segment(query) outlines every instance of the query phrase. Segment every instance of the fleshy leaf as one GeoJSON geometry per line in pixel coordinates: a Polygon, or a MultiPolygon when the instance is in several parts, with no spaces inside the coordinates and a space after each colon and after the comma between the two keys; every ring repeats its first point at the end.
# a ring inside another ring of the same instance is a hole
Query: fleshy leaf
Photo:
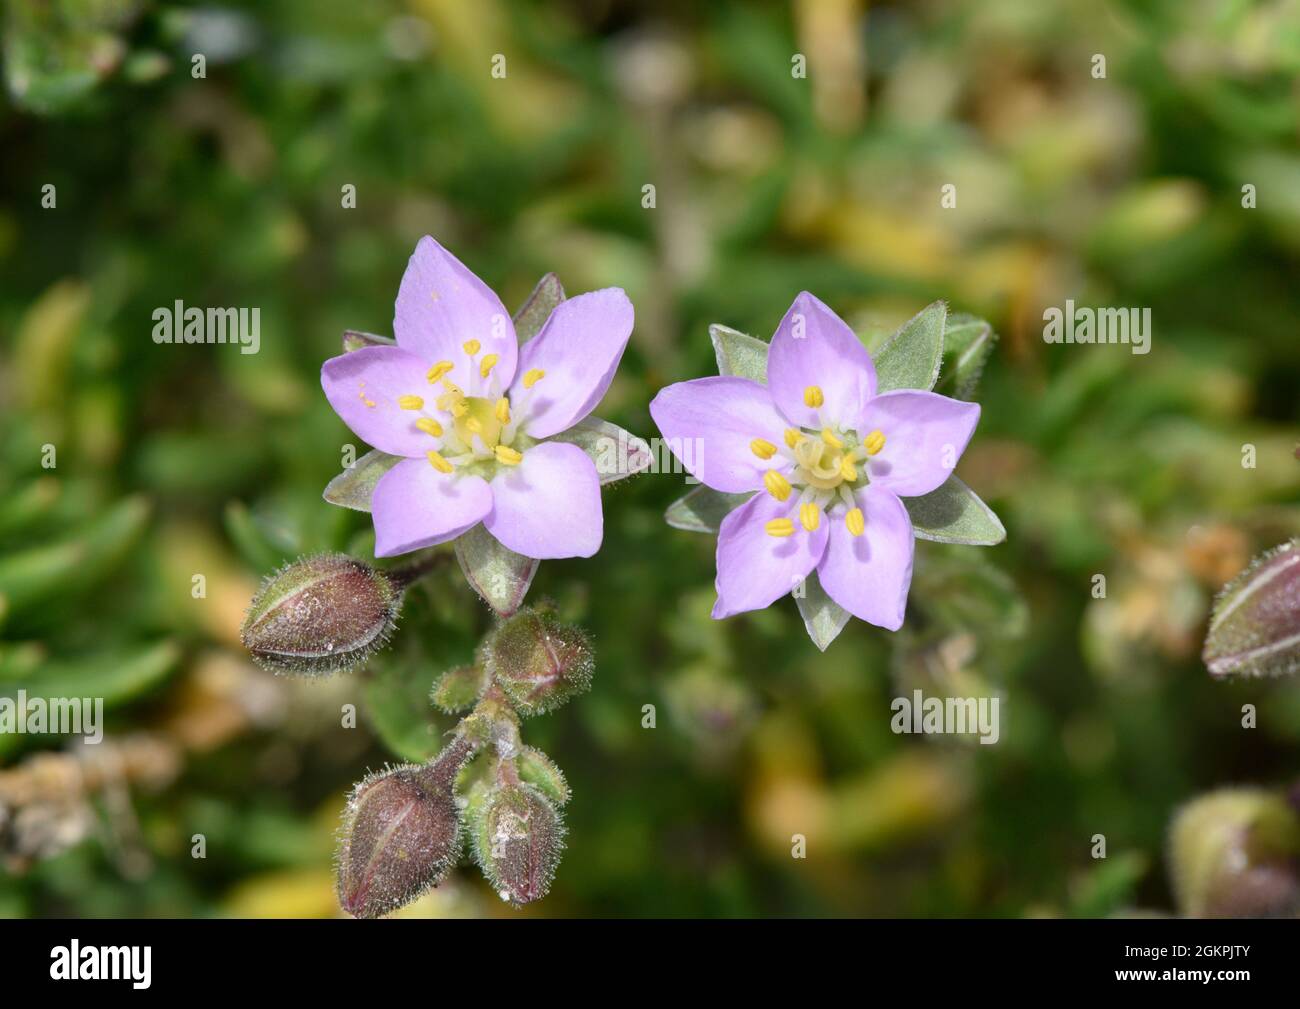
{"type": "Polygon", "coordinates": [[[609,484],[647,469],[652,460],[650,447],[644,440],[611,423],[595,417],[588,417],[549,440],[572,443],[582,449],[595,463],[601,484],[609,484]]]}
{"type": "Polygon", "coordinates": [[[851,617],[850,613],[833,601],[821,586],[815,570],[804,581],[804,591],[802,595],[795,595],[796,602],[810,638],[820,651],[825,651],[830,644],[841,632],[851,617]]]}
{"type": "Polygon", "coordinates": [[[520,607],[538,567],[538,561],[512,552],[499,543],[480,523],[455,540],[456,556],[468,582],[500,617],[511,617],[520,607]]]}
{"type": "Polygon", "coordinates": [[[564,774],[549,756],[539,749],[527,745],[521,751],[518,760],[518,769],[521,780],[535,787],[554,803],[559,806],[565,805],[569,800],[571,792],[564,774]]]}
{"type": "Polygon", "coordinates": [[[720,324],[713,324],[708,328],[714,348],[720,375],[746,378],[765,384],[768,344],[758,339],[720,324]]]}
{"type": "Polygon", "coordinates": [[[565,292],[557,276],[553,273],[547,273],[538,283],[530,295],[514,315],[513,320],[518,340],[521,344],[532,338],[541,329],[555,306],[565,299],[565,292]]]}
{"type": "Polygon", "coordinates": [[[933,389],[938,376],[944,348],[947,307],[943,301],[937,301],[928,306],[901,327],[881,348],[873,358],[877,374],[877,392],[881,393],[897,389],[933,389]]]}
{"type": "Polygon", "coordinates": [[[752,495],[725,493],[700,485],[669,506],[665,513],[665,520],[672,527],[686,531],[709,533],[716,533],[726,515],[746,501],[752,495]]]}
{"type": "Polygon", "coordinates": [[[365,332],[352,330],[345,330],[342,339],[342,347],[345,353],[357,350],[366,347],[376,346],[380,347],[397,345],[395,339],[365,332]]]}
{"type": "Polygon", "coordinates": [[[453,668],[442,674],[435,682],[430,693],[430,699],[436,708],[450,714],[472,707],[489,685],[485,670],[477,665],[465,665],[453,668]]]}
{"type": "Polygon", "coordinates": [[[371,450],[329,482],[323,493],[324,499],[330,503],[355,510],[369,512],[375,487],[379,480],[403,458],[376,450],[371,450]]]}
{"type": "Polygon", "coordinates": [[[1006,530],[996,515],[970,488],[954,475],[937,489],[923,496],[902,499],[911,519],[916,538],[936,542],[972,545],[994,545],[1005,541],[1006,530]]]}
{"type": "Polygon", "coordinates": [[[965,400],[971,399],[997,338],[990,324],[985,320],[963,313],[949,315],[945,333],[945,362],[934,390],[965,400]]]}
{"type": "Polygon", "coordinates": [[[1256,559],[1247,570],[1228,585],[1217,598],[1202,656],[1211,674],[1280,675],[1300,671],[1300,540],[1294,540],[1256,559]]]}

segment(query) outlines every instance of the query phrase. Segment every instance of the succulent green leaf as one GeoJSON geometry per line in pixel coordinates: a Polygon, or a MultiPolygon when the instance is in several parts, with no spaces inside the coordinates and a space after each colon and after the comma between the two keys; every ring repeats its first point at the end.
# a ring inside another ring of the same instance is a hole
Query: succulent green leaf
{"type": "Polygon", "coordinates": [[[720,324],[713,324],[708,328],[714,348],[720,375],[746,378],[765,384],[768,344],[758,339],[720,324]]]}
{"type": "Polygon", "coordinates": [[[587,417],[567,430],[554,436],[551,440],[575,444],[589,456],[595,465],[602,485],[612,483],[648,469],[652,461],[650,446],[642,439],[614,424],[595,417],[587,417]]]}
{"type": "Polygon", "coordinates": [[[518,759],[518,771],[522,781],[533,786],[558,806],[563,806],[570,800],[571,790],[563,773],[547,754],[535,747],[527,746],[522,751],[518,759]]]}
{"type": "Polygon", "coordinates": [[[932,389],[938,377],[944,349],[947,306],[943,301],[936,301],[928,306],[901,327],[880,349],[873,359],[877,374],[877,391],[881,393],[897,389],[932,389]]]}
{"type": "Polygon", "coordinates": [[[949,315],[945,331],[944,364],[934,390],[964,400],[972,399],[984,367],[996,342],[996,335],[989,322],[964,313],[949,315]]]}
{"type": "Polygon", "coordinates": [[[396,342],[394,338],[353,330],[345,330],[343,334],[342,345],[344,352],[349,352],[371,346],[387,347],[396,346],[396,342]]]}
{"type": "Polygon", "coordinates": [[[670,506],[665,513],[665,520],[672,527],[686,531],[706,533],[716,533],[727,514],[746,501],[752,495],[723,493],[700,484],[670,506]]]}
{"type": "Polygon", "coordinates": [[[349,509],[369,512],[374,489],[380,479],[398,463],[402,461],[402,457],[387,454],[378,450],[371,450],[355,461],[352,466],[344,470],[328,483],[322,495],[326,501],[349,509]]]}
{"type": "Polygon", "coordinates": [[[470,585],[500,617],[511,617],[520,607],[537,570],[538,561],[514,553],[503,546],[480,523],[455,540],[455,552],[463,572],[470,585]]]}
{"type": "Polygon", "coordinates": [[[553,273],[547,273],[538,283],[531,294],[515,314],[513,320],[518,341],[522,344],[537,334],[545,323],[555,306],[565,299],[565,292],[557,276],[553,273]]]}
{"type": "Polygon", "coordinates": [[[994,512],[966,485],[954,475],[937,489],[923,496],[902,499],[908,511],[917,538],[937,542],[970,545],[994,545],[1005,541],[1006,530],[994,512]]]}
{"type": "Polygon", "coordinates": [[[430,695],[432,703],[441,710],[450,714],[472,707],[489,684],[484,668],[476,665],[466,665],[456,667],[442,674],[435,682],[430,695]]]}
{"type": "Polygon", "coordinates": [[[850,613],[833,601],[820,584],[817,574],[813,570],[804,581],[802,594],[796,594],[795,599],[810,638],[820,651],[825,651],[830,644],[842,631],[851,617],[850,613]]]}

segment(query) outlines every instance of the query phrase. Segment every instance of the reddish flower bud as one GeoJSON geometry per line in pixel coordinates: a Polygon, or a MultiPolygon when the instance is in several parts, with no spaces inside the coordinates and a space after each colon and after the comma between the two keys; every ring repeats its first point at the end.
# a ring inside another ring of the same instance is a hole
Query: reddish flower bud
{"type": "Polygon", "coordinates": [[[476,858],[486,877],[502,900],[520,905],[542,898],[548,890],[563,851],[564,826],[558,810],[539,790],[527,784],[514,782],[492,785],[477,814],[474,836],[476,858]]]}
{"type": "Polygon", "coordinates": [[[580,628],[561,623],[548,613],[527,609],[504,621],[487,641],[484,650],[487,672],[501,688],[520,715],[529,716],[555,709],[575,695],[589,689],[594,669],[594,656],[589,639],[580,628]]]}
{"type": "Polygon", "coordinates": [[[1294,540],[1256,559],[1246,571],[1226,587],[1217,600],[1202,656],[1212,674],[1280,675],[1300,671],[1300,547],[1294,540]]]}

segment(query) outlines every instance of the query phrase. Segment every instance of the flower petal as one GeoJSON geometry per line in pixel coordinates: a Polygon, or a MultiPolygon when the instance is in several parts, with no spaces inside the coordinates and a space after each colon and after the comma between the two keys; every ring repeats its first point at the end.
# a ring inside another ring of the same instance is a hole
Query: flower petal
{"type": "Polygon", "coordinates": [[[875,392],[876,376],[870,355],[849,326],[821,301],[806,291],[798,295],[778,327],[769,347],[767,365],[767,382],[775,403],[791,421],[808,428],[820,428],[824,422],[852,423],[875,392]],[[812,385],[821,388],[825,405],[819,410],[805,404],[805,390],[812,385]]]}
{"type": "Polygon", "coordinates": [[[823,519],[816,531],[809,533],[800,526],[791,502],[781,503],[761,492],[730,513],[720,527],[717,549],[717,574],[715,585],[719,596],[711,614],[717,620],[741,612],[764,608],[789,592],[815,568],[827,545],[827,522],[823,519]],[[775,537],[768,534],[764,525],[771,519],[794,517],[795,532],[789,537],[775,537]]]}
{"type": "Polygon", "coordinates": [[[554,308],[539,333],[520,348],[517,380],[511,391],[511,402],[520,404],[521,429],[534,438],[547,438],[568,428],[591,413],[610,386],[634,325],[634,308],[622,289],[609,287],[562,301],[554,308]],[[523,388],[523,377],[535,368],[545,372],[545,377],[529,389],[523,388]]]}
{"type": "Polygon", "coordinates": [[[754,454],[750,444],[760,438],[779,448],[788,423],[776,408],[766,387],[752,380],[733,377],[709,377],[671,385],[662,389],[648,407],[670,450],[693,476],[715,490],[732,493],[761,489],[763,476],[770,469],[788,470],[792,464],[780,451],[765,461],[754,454]]]}
{"type": "Polygon", "coordinates": [[[453,539],[482,520],[492,508],[492,491],[482,477],[440,473],[424,459],[408,459],[399,463],[381,478],[375,488],[371,506],[376,536],[376,557],[392,556],[420,549],[453,539]]]}
{"type": "Polygon", "coordinates": [[[401,281],[395,306],[394,333],[399,346],[420,356],[426,368],[445,359],[455,366],[445,377],[462,388],[469,395],[484,395],[507,388],[513,378],[519,349],[511,317],[496,294],[454,256],[428,235],[419,241],[401,281]],[[496,354],[498,359],[486,382],[480,375],[480,367],[487,354],[496,354]],[[472,339],[480,344],[477,354],[469,355],[463,346],[472,339]]]}
{"type": "Polygon", "coordinates": [[[905,507],[896,495],[878,485],[867,485],[854,496],[866,519],[862,536],[852,536],[845,523],[846,508],[838,507],[828,517],[829,543],[817,569],[820,583],[832,600],[855,616],[872,624],[893,631],[902,626],[912,574],[914,543],[912,527],[905,507]]]}
{"type": "Polygon", "coordinates": [[[526,449],[519,464],[499,474],[492,479],[493,508],[484,521],[486,528],[502,545],[518,554],[538,559],[589,557],[596,553],[602,541],[603,525],[598,476],[594,464],[580,448],[572,444],[545,442],[526,449]]]}
{"type": "Polygon", "coordinates": [[[414,423],[422,416],[445,416],[434,411],[431,391],[426,379],[427,365],[414,353],[395,347],[366,347],[328,360],[322,365],[321,382],[327,398],[333,408],[355,434],[373,447],[390,454],[411,457],[423,456],[427,450],[439,448],[440,441],[417,429],[414,423]],[[418,411],[401,409],[397,403],[402,395],[419,395],[425,400],[425,408],[418,411]]]}
{"type": "Polygon", "coordinates": [[[863,410],[858,429],[863,439],[878,429],[886,437],[882,451],[868,460],[871,483],[908,497],[927,494],[942,485],[951,474],[974,431],[980,415],[980,406],[926,391],[897,390],[874,397],[863,410]]]}

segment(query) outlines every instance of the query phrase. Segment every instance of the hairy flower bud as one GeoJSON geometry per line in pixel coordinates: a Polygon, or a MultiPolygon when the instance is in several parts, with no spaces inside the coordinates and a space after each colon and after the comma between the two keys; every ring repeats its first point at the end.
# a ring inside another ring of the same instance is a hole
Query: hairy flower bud
{"type": "Polygon", "coordinates": [[[346,670],[361,664],[383,646],[391,634],[400,608],[402,589],[391,577],[360,561],[340,554],[326,554],[297,560],[267,578],[250,605],[241,630],[241,640],[258,664],[273,671],[320,675],[346,670]]]}
{"type": "Polygon", "coordinates": [[[1190,917],[1290,917],[1300,912],[1300,817],[1281,794],[1262,789],[1225,789],[1200,797],[1183,808],[1175,818],[1170,835],[1171,876],[1180,911],[1190,917]]]}
{"type": "Polygon", "coordinates": [[[546,712],[560,706],[573,696],[590,688],[594,666],[594,657],[589,639],[580,628],[559,622],[551,614],[528,609],[503,622],[484,645],[484,656],[488,673],[504,692],[520,715],[529,716],[546,712]]]}
{"type": "Polygon", "coordinates": [[[1217,600],[1202,656],[1212,674],[1280,675],[1300,671],[1300,541],[1292,541],[1256,559],[1246,571],[1224,589],[1217,600]]]}
{"type": "Polygon", "coordinates": [[[455,863],[460,852],[460,812],[452,789],[456,774],[474,751],[473,743],[460,736],[426,766],[403,765],[369,776],[357,785],[349,799],[340,831],[337,861],[337,892],[342,909],[359,918],[374,918],[412,901],[438,883],[455,863]]]}
{"type": "Polygon", "coordinates": [[[474,842],[476,858],[484,874],[502,900],[521,905],[544,897],[549,888],[563,851],[564,826],[558,810],[537,788],[517,782],[495,784],[488,792],[476,816],[474,842]]]}

